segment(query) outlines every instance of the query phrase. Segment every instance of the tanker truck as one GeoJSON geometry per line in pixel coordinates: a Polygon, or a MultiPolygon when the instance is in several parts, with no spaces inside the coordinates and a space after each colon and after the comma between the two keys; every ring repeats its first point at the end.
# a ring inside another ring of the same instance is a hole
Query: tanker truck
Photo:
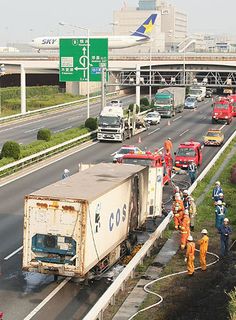
{"type": "Polygon", "coordinates": [[[23,270],[38,273],[75,277],[82,280],[94,278],[105,271],[121,258],[134,245],[135,233],[145,225],[146,219],[155,219],[161,215],[162,189],[162,181],[163,173],[159,167],[155,169],[159,171],[150,179],[147,167],[136,165],[120,165],[100,163],[73,175],[63,180],[59,181],[25,196],[24,217],[23,262],[23,270]],[[152,193],[152,200],[148,194],[150,182],[155,188],[152,193]],[[157,209],[150,214],[149,202],[157,209]]]}

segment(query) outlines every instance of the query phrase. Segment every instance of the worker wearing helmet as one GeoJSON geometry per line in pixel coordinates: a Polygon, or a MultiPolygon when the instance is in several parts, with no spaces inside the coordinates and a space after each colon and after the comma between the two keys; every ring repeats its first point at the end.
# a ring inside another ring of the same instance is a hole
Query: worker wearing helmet
{"type": "Polygon", "coordinates": [[[187,267],[188,275],[190,276],[194,275],[194,271],[195,269],[194,265],[195,253],[195,243],[193,242],[193,238],[190,234],[187,239],[187,243],[186,256],[185,260],[187,263],[187,267]]]}
{"type": "Polygon", "coordinates": [[[193,231],[194,231],[195,217],[197,214],[197,208],[193,197],[189,196],[187,198],[189,204],[189,208],[188,211],[189,209],[190,225],[190,230],[193,231]]]}
{"type": "Polygon", "coordinates": [[[221,245],[221,254],[222,256],[226,256],[228,254],[229,246],[229,237],[232,232],[232,229],[229,224],[229,220],[228,218],[224,218],[223,223],[220,227],[219,229],[221,245]]]}
{"type": "Polygon", "coordinates": [[[197,175],[197,166],[193,160],[192,160],[189,165],[188,168],[188,172],[190,179],[192,185],[196,179],[197,175]]]}
{"type": "Polygon", "coordinates": [[[164,141],[164,149],[166,154],[171,154],[172,148],[173,150],[173,145],[171,139],[172,138],[168,138],[168,139],[164,141]]]}
{"type": "Polygon", "coordinates": [[[180,227],[179,227],[181,235],[181,244],[180,246],[182,250],[184,250],[186,246],[187,240],[190,234],[190,222],[189,213],[187,209],[186,210],[185,208],[183,217],[181,221],[180,227]]]}
{"type": "Polygon", "coordinates": [[[218,199],[217,204],[215,207],[215,226],[219,231],[220,226],[221,226],[226,215],[227,211],[226,207],[225,207],[220,199],[219,201],[218,199]]]}
{"type": "Polygon", "coordinates": [[[189,194],[188,190],[184,190],[183,193],[183,201],[184,207],[185,209],[189,209],[189,203],[187,199],[190,194],[189,194]]]}
{"type": "Polygon", "coordinates": [[[64,171],[62,175],[62,179],[66,179],[68,176],[69,178],[70,172],[68,169],[64,169],[64,171]]]}
{"type": "Polygon", "coordinates": [[[207,234],[208,234],[208,231],[205,229],[204,229],[201,231],[202,237],[199,241],[198,239],[198,243],[200,247],[200,255],[199,255],[201,270],[204,271],[205,271],[207,267],[206,264],[206,255],[208,248],[209,238],[207,234]]]}
{"type": "Polygon", "coordinates": [[[223,193],[223,191],[220,185],[220,182],[218,181],[215,182],[215,187],[213,189],[212,194],[212,198],[215,202],[219,200],[220,200],[220,193],[223,193]]]}
{"type": "Polygon", "coordinates": [[[175,199],[174,199],[172,207],[172,211],[174,215],[174,221],[175,229],[178,230],[181,224],[181,221],[183,217],[184,210],[183,201],[182,201],[179,193],[176,193],[175,195],[175,199]]]}

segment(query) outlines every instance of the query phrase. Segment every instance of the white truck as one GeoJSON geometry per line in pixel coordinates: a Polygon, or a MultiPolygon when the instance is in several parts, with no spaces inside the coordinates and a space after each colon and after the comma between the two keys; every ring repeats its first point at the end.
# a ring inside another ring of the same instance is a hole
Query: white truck
{"type": "Polygon", "coordinates": [[[195,85],[191,87],[190,87],[188,96],[193,97],[194,97],[200,102],[204,100],[206,96],[206,87],[204,86],[195,85]]]}
{"type": "Polygon", "coordinates": [[[120,106],[114,105],[104,107],[100,114],[98,118],[98,124],[97,137],[98,141],[117,141],[122,142],[127,139],[131,138],[131,136],[140,129],[146,130],[146,123],[142,118],[137,115],[131,117],[129,112],[125,116],[124,110],[120,106]]]}
{"type": "Polygon", "coordinates": [[[155,218],[161,215],[162,191],[162,168],[152,168],[159,170],[150,175],[147,167],[135,165],[118,165],[101,163],[25,196],[23,254],[23,270],[33,272],[56,275],[76,277],[82,280],[96,277],[115,263],[132,246],[135,233],[145,222],[147,218],[150,219],[150,204],[157,209],[151,211],[151,217],[155,218]],[[150,182],[153,186],[152,194],[148,194],[150,182]]]}

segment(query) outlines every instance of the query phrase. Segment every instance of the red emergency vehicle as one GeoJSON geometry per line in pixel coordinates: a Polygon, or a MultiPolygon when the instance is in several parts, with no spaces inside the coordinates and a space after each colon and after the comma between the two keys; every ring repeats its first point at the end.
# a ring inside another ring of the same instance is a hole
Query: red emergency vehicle
{"type": "Polygon", "coordinates": [[[228,97],[221,97],[215,101],[213,105],[212,120],[212,124],[216,123],[220,121],[226,121],[227,124],[230,124],[232,120],[233,116],[233,112],[232,101],[233,100],[228,97]]]}
{"type": "Polygon", "coordinates": [[[121,161],[122,163],[131,164],[135,164],[152,167],[159,167],[164,166],[163,180],[163,184],[167,184],[171,181],[171,177],[173,164],[173,160],[171,154],[167,154],[163,155],[157,152],[153,153],[149,151],[148,151],[144,153],[128,154],[124,155],[121,161]]]}
{"type": "Polygon", "coordinates": [[[190,141],[189,142],[181,143],[178,147],[177,151],[175,153],[175,166],[182,169],[187,169],[190,163],[194,162],[199,167],[202,163],[202,150],[200,142],[190,141]]]}
{"type": "Polygon", "coordinates": [[[232,105],[232,111],[233,117],[236,117],[236,94],[232,95],[230,95],[229,99],[233,100],[232,101],[231,103],[232,105]]]}

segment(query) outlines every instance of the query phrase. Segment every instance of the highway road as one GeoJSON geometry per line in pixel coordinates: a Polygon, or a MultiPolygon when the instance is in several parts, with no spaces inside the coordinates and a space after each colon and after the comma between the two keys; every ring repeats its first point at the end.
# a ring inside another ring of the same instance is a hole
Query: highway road
{"type": "MultiPolygon", "coordinates": [[[[62,132],[69,129],[77,127],[85,123],[87,116],[87,107],[86,103],[81,104],[83,105],[78,106],[68,107],[68,109],[56,109],[52,112],[48,112],[44,114],[35,115],[31,118],[23,118],[16,121],[0,125],[0,134],[1,138],[0,145],[0,150],[4,142],[11,140],[15,141],[21,144],[26,144],[38,139],[37,138],[37,133],[39,129],[44,128],[48,128],[54,133],[62,132]]],[[[97,117],[100,112],[101,108],[101,103],[100,101],[97,103],[90,103],[90,117],[97,117]]],[[[129,95],[121,98],[124,106],[127,107],[135,101],[135,95],[129,95]]],[[[110,99],[107,99],[107,103],[109,103],[110,99]]]]}
{"type": "MultiPolygon", "coordinates": [[[[1,191],[0,196],[0,278],[0,310],[5,312],[4,320],[43,319],[49,319],[53,320],[66,319],[76,320],[81,319],[98,298],[108,285],[105,281],[95,282],[88,287],[69,282],[47,303],[33,316],[28,316],[58,285],[51,276],[46,276],[35,274],[24,274],[21,270],[22,250],[20,249],[22,245],[23,213],[23,203],[24,195],[60,179],[64,168],[68,168],[73,173],[77,172],[79,163],[95,163],[112,160],[111,154],[121,147],[121,143],[102,143],[94,142],[91,146],[53,163],[40,169],[41,163],[36,171],[26,170],[27,174],[14,181],[5,184],[0,180],[1,191]]],[[[211,125],[211,101],[207,100],[201,103],[196,111],[186,110],[172,118],[168,126],[168,119],[162,119],[160,125],[152,126],[148,131],[141,133],[141,143],[138,143],[138,136],[133,137],[129,143],[138,145],[139,147],[153,150],[163,146],[163,141],[168,137],[172,138],[175,150],[180,142],[188,141],[190,139],[201,141],[204,134],[211,125]]],[[[203,152],[203,164],[200,168],[200,172],[217,152],[220,147],[204,147],[203,152]]],[[[223,126],[223,130],[227,139],[235,129],[235,118],[231,125],[223,126]]],[[[218,128],[223,125],[213,125],[218,128]]]]}

